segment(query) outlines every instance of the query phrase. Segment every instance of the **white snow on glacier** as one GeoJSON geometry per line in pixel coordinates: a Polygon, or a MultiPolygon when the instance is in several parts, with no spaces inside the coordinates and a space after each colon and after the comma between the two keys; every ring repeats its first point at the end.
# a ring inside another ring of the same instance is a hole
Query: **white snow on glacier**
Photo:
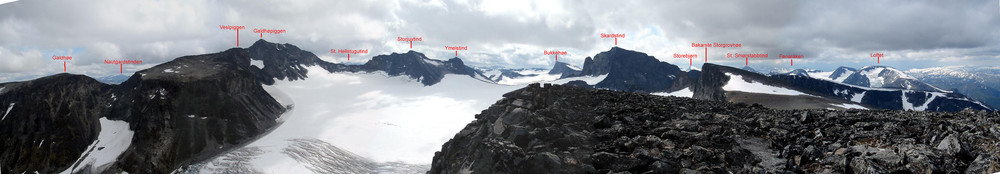
{"type": "MultiPolygon", "coordinates": [[[[291,139],[312,138],[328,143],[378,163],[389,163],[400,162],[412,164],[429,164],[435,152],[467,124],[474,120],[474,116],[500,99],[503,94],[520,88],[525,85],[510,86],[488,83],[463,75],[448,75],[438,84],[427,86],[405,76],[390,77],[381,72],[369,73],[330,73],[318,67],[307,67],[309,79],[294,81],[278,81],[273,85],[264,87],[281,105],[292,105],[292,109],[280,118],[281,124],[272,131],[245,147],[261,148],[249,163],[255,169],[261,171],[280,171],[284,173],[313,173],[306,166],[284,152],[292,144],[291,139]]],[[[206,164],[208,169],[219,167],[206,164]]]]}
{"type": "Polygon", "coordinates": [[[99,121],[101,128],[97,141],[95,140],[72,166],[61,173],[98,173],[105,170],[111,164],[115,162],[118,156],[122,154],[130,146],[134,132],[129,129],[129,123],[124,121],[112,120],[102,117],[99,121]]]}

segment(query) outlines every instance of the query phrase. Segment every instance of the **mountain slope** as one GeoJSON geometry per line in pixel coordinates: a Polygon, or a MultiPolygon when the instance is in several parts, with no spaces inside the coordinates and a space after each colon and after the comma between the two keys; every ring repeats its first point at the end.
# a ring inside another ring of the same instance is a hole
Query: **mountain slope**
{"type": "Polygon", "coordinates": [[[955,90],[970,97],[983,102],[994,108],[1000,108],[1000,67],[987,67],[965,66],[954,66],[950,67],[942,67],[919,69],[912,69],[905,72],[924,82],[944,89],[955,90]]]}
{"type": "Polygon", "coordinates": [[[61,171],[73,163],[88,146],[92,142],[97,139],[101,127],[99,119],[106,116],[106,106],[110,97],[104,97],[109,90],[110,86],[83,75],[74,75],[62,73],[33,80],[0,84],[0,109],[3,113],[0,122],[0,163],[3,167],[0,173],[21,173],[27,171],[37,171],[43,173],[55,173],[61,171]]]}
{"type": "Polygon", "coordinates": [[[2,84],[1,103],[10,106],[0,124],[4,131],[2,137],[11,139],[5,142],[4,154],[18,157],[1,158],[3,173],[18,173],[36,171],[41,173],[72,172],[97,173],[106,172],[159,173],[170,171],[180,166],[211,156],[252,139],[276,124],[275,120],[285,109],[262,89],[253,71],[262,71],[250,65],[250,57],[244,49],[237,48],[218,53],[184,57],[137,72],[128,80],[118,85],[107,85],[85,76],[60,74],[29,81],[2,84]]]}
{"type": "Polygon", "coordinates": [[[845,104],[855,103],[874,108],[898,110],[911,110],[944,111],[953,112],[965,109],[988,110],[994,110],[980,102],[960,94],[945,92],[933,92],[913,90],[876,88],[866,88],[842,84],[826,80],[821,80],[807,76],[787,75],[776,75],[766,76],[730,67],[712,64],[705,64],[700,79],[692,87],[694,98],[736,102],[757,103],[774,108],[818,108],[824,108],[832,105],[844,108],[845,104]],[[744,82],[734,81],[732,76],[739,76],[744,82]],[[739,82],[744,85],[731,86],[732,82],[739,82]],[[806,97],[809,99],[792,97],[787,96],[797,96],[806,97]],[[736,94],[732,91],[741,91],[736,94]]]}
{"type": "Polygon", "coordinates": [[[112,103],[111,116],[121,115],[130,123],[130,127],[136,132],[133,142],[134,147],[125,152],[117,166],[126,171],[148,173],[173,170],[178,166],[206,159],[227,149],[246,142],[263,133],[277,124],[276,119],[286,109],[260,86],[261,82],[256,79],[252,72],[261,70],[250,65],[250,55],[243,49],[234,48],[220,53],[184,57],[140,71],[116,90],[119,99],[112,103]]]}
{"type": "Polygon", "coordinates": [[[844,66],[837,68],[828,78],[832,80],[837,82],[842,83],[851,75],[858,71],[856,69],[848,67],[842,67],[844,66]]]}
{"type": "Polygon", "coordinates": [[[996,139],[1000,139],[1000,133],[991,130],[999,120],[1000,113],[963,111],[958,113],[939,113],[896,111],[773,110],[754,105],[738,104],[673,97],[661,97],[632,93],[536,84],[505,94],[503,99],[477,115],[475,120],[449,140],[435,156],[429,173],[745,173],[888,173],[896,172],[931,173],[958,171],[970,173],[983,173],[989,171],[1000,153],[995,147],[996,139]]]}
{"type": "Polygon", "coordinates": [[[573,77],[578,76],[581,74],[582,68],[577,67],[563,62],[556,61],[556,62],[553,67],[548,73],[548,74],[553,75],[559,74],[560,78],[573,77]]]}

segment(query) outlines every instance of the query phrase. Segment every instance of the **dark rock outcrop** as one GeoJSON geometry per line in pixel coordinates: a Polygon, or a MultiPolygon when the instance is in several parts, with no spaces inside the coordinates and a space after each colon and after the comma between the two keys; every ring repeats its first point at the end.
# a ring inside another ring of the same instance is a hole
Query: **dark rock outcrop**
{"type": "Polygon", "coordinates": [[[264,67],[260,67],[267,76],[264,77],[265,79],[294,80],[306,79],[308,71],[304,67],[317,65],[324,62],[311,52],[302,50],[295,46],[290,44],[281,44],[273,43],[260,39],[246,49],[249,57],[253,60],[263,61],[264,67]]]}
{"type": "Polygon", "coordinates": [[[628,50],[617,47],[613,47],[612,49],[598,54],[592,59],[588,57],[585,60],[581,75],[593,76],[608,75],[605,79],[593,86],[600,88],[613,89],[622,91],[648,93],[653,92],[666,92],[675,91],[687,87],[691,81],[686,73],[674,65],[660,61],[655,58],[644,53],[628,50]]]}
{"type": "Polygon", "coordinates": [[[391,76],[407,75],[415,79],[428,86],[440,82],[443,78],[445,74],[456,74],[467,75],[474,78],[486,80],[486,78],[480,73],[474,69],[465,65],[462,60],[456,57],[446,61],[442,61],[428,58],[422,53],[417,52],[411,51],[402,54],[394,53],[390,55],[382,55],[376,56],[366,63],[361,68],[367,71],[383,71],[387,73],[391,76]]]}
{"type": "Polygon", "coordinates": [[[481,113],[435,154],[430,173],[607,173],[611,172],[656,173],[900,173],[997,172],[1000,137],[1000,113],[968,110],[955,113],[896,111],[772,110],[760,106],[672,97],[666,97],[564,86],[532,84],[525,88],[505,94],[503,99],[481,113]]]}

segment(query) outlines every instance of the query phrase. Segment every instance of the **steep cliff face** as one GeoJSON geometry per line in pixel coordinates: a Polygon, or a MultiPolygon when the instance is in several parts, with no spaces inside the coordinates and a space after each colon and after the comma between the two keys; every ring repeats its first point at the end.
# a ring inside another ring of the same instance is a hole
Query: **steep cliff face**
{"type": "Polygon", "coordinates": [[[724,69],[729,67],[720,66],[706,63],[703,67],[698,80],[693,83],[690,87],[694,94],[693,94],[692,98],[720,101],[726,101],[725,92],[722,88],[730,80],[728,76],[724,74],[724,69]]]}
{"type": "Polygon", "coordinates": [[[665,62],[661,62],[655,58],[644,53],[624,49],[614,46],[611,50],[597,54],[593,59],[587,58],[585,60],[581,75],[595,76],[604,75],[608,75],[605,79],[593,86],[600,88],[612,89],[633,92],[642,92],[646,93],[655,92],[666,92],[675,91],[687,87],[691,82],[687,73],[682,71],[676,66],[665,62]]]}
{"type": "Polygon", "coordinates": [[[481,113],[435,154],[430,173],[600,173],[619,172],[642,173],[891,173],[943,173],[957,171],[969,173],[996,172],[1000,149],[996,148],[1000,138],[1000,113],[969,110],[953,113],[897,111],[773,110],[761,106],[672,97],[662,97],[633,93],[598,90],[556,85],[533,85],[505,94],[503,99],[481,113]]]}

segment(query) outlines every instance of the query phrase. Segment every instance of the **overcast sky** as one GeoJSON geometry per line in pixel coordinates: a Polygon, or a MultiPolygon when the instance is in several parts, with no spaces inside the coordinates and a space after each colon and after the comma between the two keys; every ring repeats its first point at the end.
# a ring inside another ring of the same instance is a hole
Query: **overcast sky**
{"type": "Polygon", "coordinates": [[[329,49],[369,49],[368,55],[352,55],[350,63],[362,63],[376,55],[410,50],[408,43],[396,41],[396,37],[423,37],[423,42],[414,42],[412,49],[436,59],[448,59],[455,55],[444,46],[467,46],[469,51],[459,51],[459,56],[469,64],[480,66],[530,67],[547,68],[554,64],[553,56],[542,54],[545,49],[567,51],[569,55],[559,56],[559,60],[580,66],[584,58],[611,49],[615,40],[600,38],[601,33],[624,33],[617,46],[646,53],[686,69],[689,60],[672,58],[673,54],[699,54],[699,60],[693,60],[697,68],[703,63],[704,48],[691,48],[691,43],[741,43],[742,48],[709,48],[709,62],[743,67],[744,60],[724,57],[726,53],[770,53],[771,59],[751,60],[750,65],[757,67],[806,68],[830,70],[839,66],[858,67],[877,64],[871,53],[885,53],[880,64],[904,69],[952,65],[1000,65],[1000,4],[997,0],[981,1],[940,1],[882,0],[844,1],[646,1],[520,0],[346,1],[312,0],[294,1],[141,1],[137,0],[61,1],[28,1],[22,0],[0,5],[0,81],[19,80],[63,72],[63,61],[51,60],[52,55],[74,56],[74,60],[66,61],[69,73],[90,75],[96,77],[119,74],[119,66],[103,64],[103,60],[143,60],[143,65],[125,65],[125,75],[185,55],[212,53],[236,47],[236,32],[220,29],[219,25],[240,25],[248,28],[240,31],[240,48],[249,46],[261,36],[251,31],[255,28],[284,29],[286,33],[263,36],[267,41],[293,44],[332,62],[346,62],[346,55],[329,53],[329,49]],[[777,60],[778,54],[800,54],[806,56],[790,67],[788,60],[777,60]]]}

